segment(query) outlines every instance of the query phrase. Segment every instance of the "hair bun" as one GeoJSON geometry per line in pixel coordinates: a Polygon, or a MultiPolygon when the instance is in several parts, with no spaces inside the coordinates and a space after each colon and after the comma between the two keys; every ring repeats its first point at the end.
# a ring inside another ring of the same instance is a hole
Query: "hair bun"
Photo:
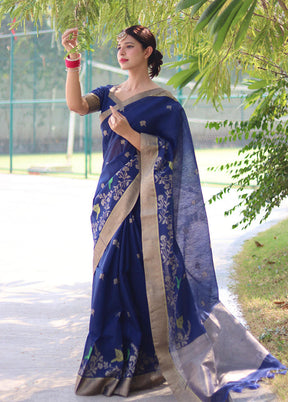
{"type": "Polygon", "coordinates": [[[156,49],[155,50],[155,58],[159,63],[159,65],[162,65],[163,63],[162,58],[163,60],[163,56],[161,52],[156,49]]]}
{"type": "Polygon", "coordinates": [[[148,61],[150,72],[149,74],[151,78],[152,78],[159,75],[161,68],[160,66],[163,64],[163,60],[162,62],[163,57],[162,53],[156,49],[154,49],[148,61]]]}

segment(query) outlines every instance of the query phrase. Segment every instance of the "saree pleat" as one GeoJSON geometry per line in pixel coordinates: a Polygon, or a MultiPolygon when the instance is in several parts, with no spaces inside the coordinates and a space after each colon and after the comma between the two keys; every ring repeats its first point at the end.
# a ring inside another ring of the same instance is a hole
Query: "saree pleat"
{"type": "Polygon", "coordinates": [[[128,395],[130,388],[137,389],[137,382],[143,385],[147,382],[147,387],[163,382],[163,378],[159,370],[159,364],[154,350],[146,298],[145,280],[142,259],[141,236],[140,238],[141,229],[138,199],[133,209],[112,238],[103,255],[94,276],[92,295],[92,307],[89,331],[77,385],[79,395],[92,395],[96,393],[128,395]],[[131,253],[130,243],[133,238],[133,253],[131,253]],[[145,379],[144,374],[148,374],[145,379]]]}
{"type": "Polygon", "coordinates": [[[210,242],[209,230],[190,130],[185,113],[181,106],[167,91],[160,89],[145,92],[123,102],[118,99],[109,85],[93,91],[93,97],[97,97],[101,106],[101,127],[103,135],[103,167],[94,198],[91,219],[94,242],[94,272],[89,332],[76,384],[76,393],[80,395],[93,395],[102,393],[108,396],[115,394],[126,396],[133,390],[155,386],[167,380],[178,401],[226,402],[231,390],[241,391],[244,387],[257,388],[260,378],[272,376],[272,372],[285,373],[286,368],[275,358],[236,320],[219,300],[210,242]],[[141,148],[139,154],[131,144],[111,131],[108,122],[110,104],[121,111],[127,118],[133,129],[141,133],[141,148]]]}

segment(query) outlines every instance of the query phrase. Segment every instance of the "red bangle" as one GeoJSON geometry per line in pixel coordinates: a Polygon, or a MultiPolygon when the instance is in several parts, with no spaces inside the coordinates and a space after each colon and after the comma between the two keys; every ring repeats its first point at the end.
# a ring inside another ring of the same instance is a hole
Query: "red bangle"
{"type": "Polygon", "coordinates": [[[69,56],[65,59],[65,62],[66,68],[75,68],[80,67],[81,61],[81,57],[78,58],[74,60],[70,59],[69,56]]]}

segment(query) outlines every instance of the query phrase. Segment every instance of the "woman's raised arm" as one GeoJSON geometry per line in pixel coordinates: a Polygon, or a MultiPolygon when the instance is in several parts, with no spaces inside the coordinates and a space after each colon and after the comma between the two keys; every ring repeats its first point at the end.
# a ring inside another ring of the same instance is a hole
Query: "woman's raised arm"
{"type": "MultiPolygon", "coordinates": [[[[67,105],[70,110],[75,112],[81,115],[87,114],[89,110],[88,104],[86,100],[82,95],[79,77],[81,56],[79,53],[71,53],[66,60],[67,73],[66,84],[66,99],[67,105]]],[[[62,36],[62,44],[68,53],[77,46],[78,28],[73,28],[65,31],[62,36]]]]}

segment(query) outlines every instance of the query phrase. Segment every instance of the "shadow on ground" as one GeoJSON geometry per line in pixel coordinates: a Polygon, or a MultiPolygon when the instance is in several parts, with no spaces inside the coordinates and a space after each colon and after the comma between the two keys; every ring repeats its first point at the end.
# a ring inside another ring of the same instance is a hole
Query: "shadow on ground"
{"type": "Polygon", "coordinates": [[[0,331],[3,342],[1,342],[0,379],[1,387],[0,400],[11,401],[31,400],[32,395],[42,389],[49,389],[66,385],[73,390],[73,385],[79,365],[88,328],[90,304],[91,283],[79,283],[74,286],[61,285],[54,288],[50,285],[50,289],[45,289],[45,282],[34,282],[17,281],[0,285],[1,302],[0,325],[0,331]]]}

